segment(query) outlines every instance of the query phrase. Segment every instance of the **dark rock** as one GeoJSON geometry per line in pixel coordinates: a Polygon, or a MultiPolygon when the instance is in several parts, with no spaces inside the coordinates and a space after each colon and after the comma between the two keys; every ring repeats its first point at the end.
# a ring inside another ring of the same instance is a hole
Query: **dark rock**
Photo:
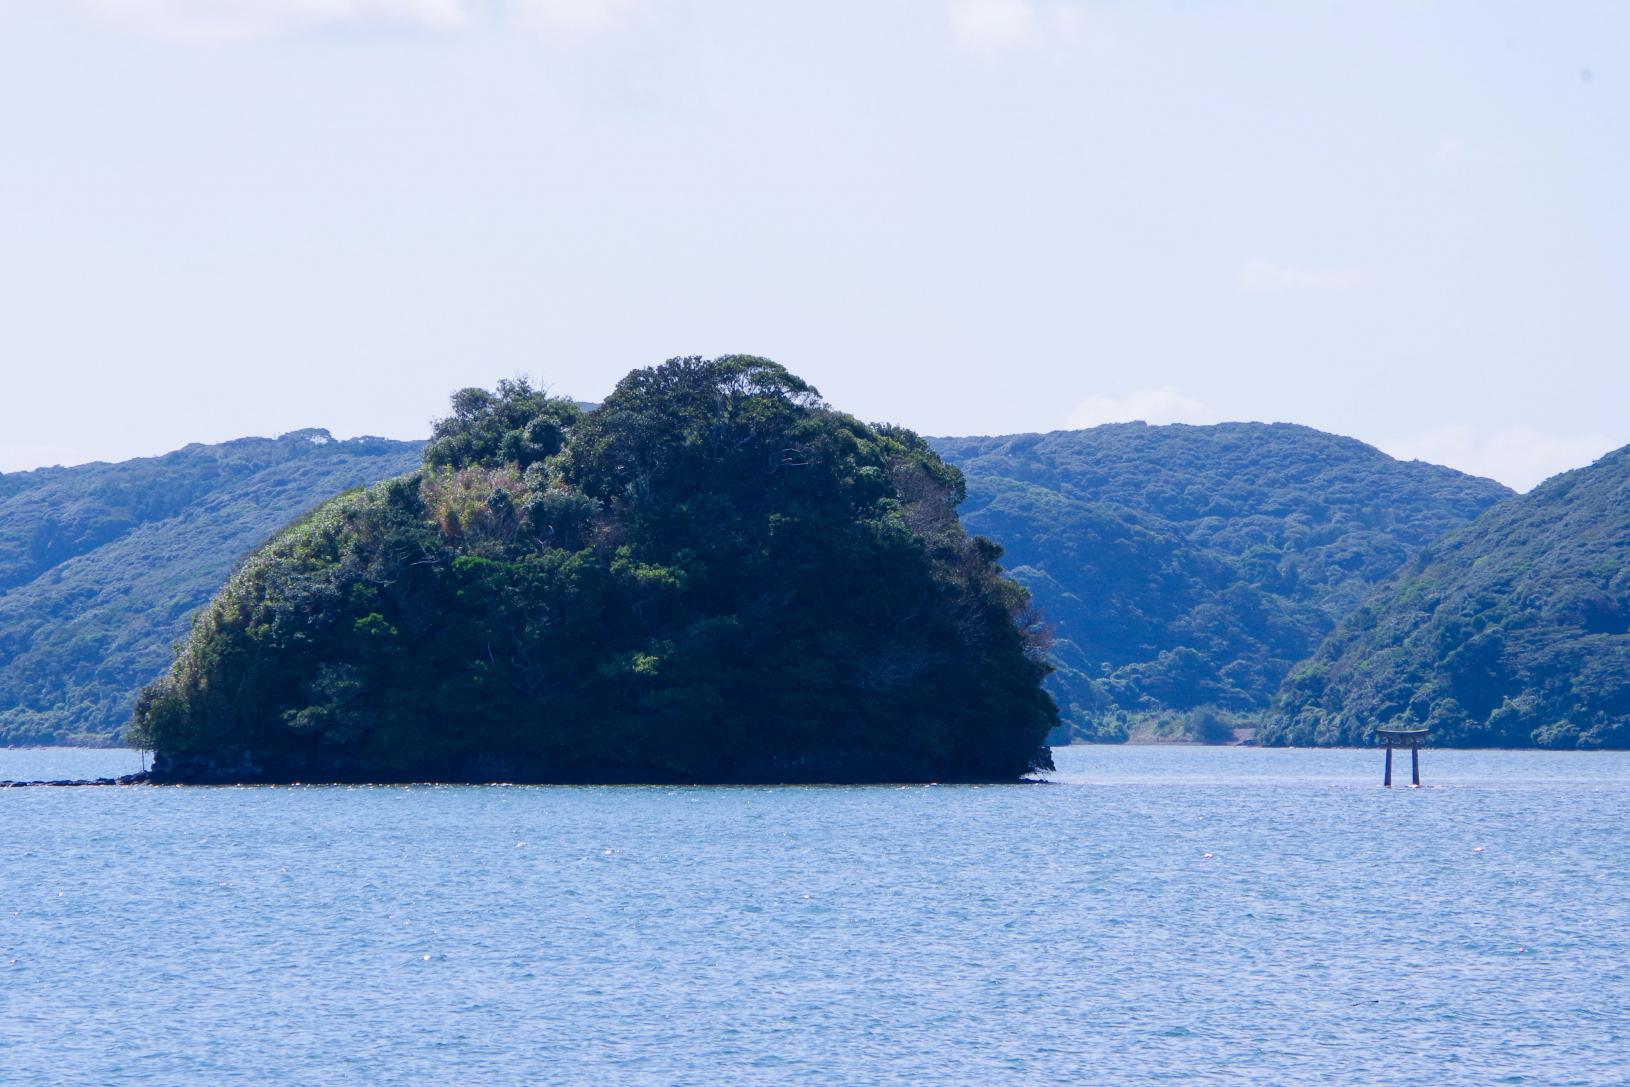
{"type": "Polygon", "coordinates": [[[117,778],[36,780],[8,780],[0,781],[0,788],[47,787],[79,787],[148,784],[152,780],[149,771],[142,771],[117,778]]]}

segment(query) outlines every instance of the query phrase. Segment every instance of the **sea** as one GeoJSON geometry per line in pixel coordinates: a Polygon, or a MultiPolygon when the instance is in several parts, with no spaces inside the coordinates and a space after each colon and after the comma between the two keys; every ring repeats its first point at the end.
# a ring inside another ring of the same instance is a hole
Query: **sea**
{"type": "MultiPolygon", "coordinates": [[[[1380,752],[1159,746],[1061,748],[1045,783],[974,787],[121,787],[0,789],[0,1082],[10,1087],[419,1084],[746,1085],[1611,1085],[1630,1085],[1630,753],[1423,751],[1423,788],[1382,788],[1380,752]]],[[[140,769],[135,751],[0,749],[0,778],[95,777],[140,769]]]]}

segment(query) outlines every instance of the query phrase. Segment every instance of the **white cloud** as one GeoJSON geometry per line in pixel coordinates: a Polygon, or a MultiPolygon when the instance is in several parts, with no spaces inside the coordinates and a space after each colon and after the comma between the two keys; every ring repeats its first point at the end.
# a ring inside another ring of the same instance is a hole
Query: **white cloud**
{"type": "Polygon", "coordinates": [[[1378,443],[1380,448],[1399,459],[1415,459],[1447,465],[1472,474],[1493,478],[1523,492],[1557,473],[1584,466],[1622,444],[1600,433],[1549,435],[1528,427],[1513,427],[1485,432],[1463,424],[1438,428],[1416,436],[1378,443]]]}
{"type": "Polygon", "coordinates": [[[968,49],[979,52],[995,52],[1021,45],[1033,39],[1037,31],[1037,17],[1034,7],[1026,0],[953,0],[949,12],[952,31],[959,44],[968,49]]]}
{"type": "Polygon", "coordinates": [[[1216,421],[1216,414],[1200,401],[1185,395],[1172,386],[1137,388],[1122,398],[1090,397],[1077,404],[1068,417],[1067,426],[1073,430],[1114,422],[1143,421],[1152,424],[1180,423],[1206,423],[1216,421]]]}
{"type": "Polygon", "coordinates": [[[1244,290],[1255,293],[1285,293],[1330,292],[1345,290],[1359,285],[1363,279],[1361,270],[1349,267],[1311,267],[1290,265],[1258,258],[1248,261],[1239,268],[1236,276],[1238,285],[1244,290]]]}
{"type": "Polygon", "coordinates": [[[547,31],[585,32],[612,29],[624,23],[640,0],[82,0],[93,12],[134,29],[166,36],[194,38],[238,38],[348,26],[389,26],[452,30],[484,19],[547,31]]]}

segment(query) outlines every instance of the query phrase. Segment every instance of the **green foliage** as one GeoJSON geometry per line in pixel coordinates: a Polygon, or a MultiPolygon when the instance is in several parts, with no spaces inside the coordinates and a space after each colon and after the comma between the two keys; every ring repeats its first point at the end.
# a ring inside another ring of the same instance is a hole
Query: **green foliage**
{"type": "Polygon", "coordinates": [[[1134,423],[1042,435],[935,439],[936,448],[967,475],[969,496],[961,515],[970,529],[1002,541],[1013,576],[1030,590],[1053,629],[1056,670],[1049,682],[1066,724],[1054,738],[1119,742],[1137,734],[1157,739],[1196,733],[1189,713],[1209,706],[1233,727],[1245,727],[1269,705],[1283,678],[1378,583],[1444,533],[1464,524],[1510,492],[1498,484],[1418,462],[1399,462],[1362,443],[1294,425],[1149,426],[1134,423]]]}
{"type": "Polygon", "coordinates": [[[581,411],[569,400],[549,397],[544,390],[534,388],[524,379],[500,381],[495,392],[469,387],[453,394],[451,414],[435,423],[424,457],[427,466],[496,468],[509,464],[522,470],[557,453],[564,443],[565,435],[581,411]]]}
{"type": "Polygon", "coordinates": [[[966,536],[956,518],[962,477],[910,431],[869,426],[824,406],[815,390],[767,359],[681,359],[628,375],[601,407],[585,413],[519,385],[455,397],[453,421],[439,424],[421,472],[333,500],[246,561],[199,618],[168,676],[142,693],[133,736],[157,749],[159,772],[185,780],[523,780],[674,781],[1005,780],[1051,764],[1042,741],[1058,716],[1041,685],[1048,668],[1024,591],[995,567],[999,547],[966,536]],[[560,431],[557,449],[535,441],[537,419],[560,431]]]}
{"type": "Polygon", "coordinates": [[[0,488],[0,578],[10,579],[0,590],[0,743],[112,743],[128,721],[137,689],[164,670],[194,611],[206,603],[241,558],[303,511],[339,492],[411,469],[417,463],[422,444],[365,438],[334,442],[324,431],[310,430],[271,439],[246,439],[210,446],[195,445],[159,458],[6,475],[0,488]]]}
{"type": "Polygon", "coordinates": [[[1395,721],[1431,724],[1435,742],[1459,746],[1630,747],[1630,453],[1629,447],[1496,506],[1467,527],[1434,544],[1348,620],[1287,680],[1260,739],[1270,743],[1372,743],[1375,726],[1395,721]]]}

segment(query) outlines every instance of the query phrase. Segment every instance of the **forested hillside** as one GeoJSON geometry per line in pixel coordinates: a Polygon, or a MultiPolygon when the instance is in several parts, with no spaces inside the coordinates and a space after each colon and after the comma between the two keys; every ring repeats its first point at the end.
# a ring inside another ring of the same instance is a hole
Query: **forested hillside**
{"type": "MultiPolygon", "coordinates": [[[[1056,634],[1052,688],[1067,721],[1059,737],[1115,741],[1137,731],[1220,740],[1233,725],[1254,725],[1285,677],[1372,589],[1435,540],[1511,493],[1495,483],[1427,464],[1398,462],[1361,442],[1291,425],[1158,426],[1119,424],[1077,432],[933,440],[937,450],[966,473],[968,499],[960,511],[970,530],[994,538],[1007,550],[1003,561],[1032,593],[1056,634]]],[[[235,562],[299,514],[340,491],[417,468],[421,444],[370,439],[336,442],[316,431],[188,448],[158,458],[0,475],[0,743],[90,741],[112,737],[127,722],[133,691],[163,668],[190,615],[223,583],[235,562]]]]}
{"type": "Polygon", "coordinates": [[[1433,545],[1370,602],[1350,616],[1310,661],[1293,672],[1261,738],[1270,743],[1370,743],[1376,723],[1404,721],[1431,725],[1435,742],[1465,746],[1630,747],[1630,450],[1629,446],[1497,506],[1468,527],[1433,545]]]}
{"type": "Polygon", "coordinates": [[[1371,589],[1444,533],[1462,526],[1512,492],[1497,483],[1421,462],[1400,462],[1359,441],[1289,424],[1148,425],[1133,423],[1038,435],[935,439],[936,448],[968,477],[964,523],[1004,545],[1007,565],[1054,627],[1057,671],[1050,681],[1072,738],[1115,742],[1136,733],[1221,740],[1234,724],[1249,725],[1269,705],[1283,678],[1371,589]]]}
{"type": "Polygon", "coordinates": [[[325,431],[308,430],[272,439],[250,438],[213,445],[193,445],[161,457],[0,475],[0,743],[109,742],[128,722],[135,689],[165,668],[192,612],[205,603],[241,557],[299,514],[340,491],[401,473],[417,464],[422,443],[366,438],[334,442],[325,431]]]}

